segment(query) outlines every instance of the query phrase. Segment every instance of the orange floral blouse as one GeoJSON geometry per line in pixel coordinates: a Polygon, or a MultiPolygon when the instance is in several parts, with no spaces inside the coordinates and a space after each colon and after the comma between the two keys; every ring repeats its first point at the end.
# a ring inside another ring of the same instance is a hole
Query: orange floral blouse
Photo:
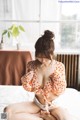
{"type": "Polygon", "coordinates": [[[33,92],[35,92],[35,94],[42,94],[44,97],[45,98],[47,99],[48,94],[51,92],[55,95],[59,96],[61,94],[65,91],[66,86],[65,73],[65,69],[64,64],[55,60],[54,59],[55,65],[54,65],[55,67],[53,72],[52,70],[52,74],[48,77],[50,78],[46,83],[44,86],[44,88],[41,88],[41,86],[38,81],[38,78],[36,72],[37,70],[35,66],[37,66],[36,62],[37,60],[33,61],[32,61],[27,64],[26,70],[26,74],[24,76],[23,75],[21,79],[23,88],[28,91],[33,92]]]}

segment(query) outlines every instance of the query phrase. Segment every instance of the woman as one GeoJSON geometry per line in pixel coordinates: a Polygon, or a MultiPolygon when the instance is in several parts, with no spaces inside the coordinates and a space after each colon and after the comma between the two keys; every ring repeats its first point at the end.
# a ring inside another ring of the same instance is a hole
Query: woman
{"type": "Polygon", "coordinates": [[[36,93],[35,94],[35,96],[33,102],[26,102],[18,103],[11,105],[7,107],[6,111],[8,114],[8,120],[71,120],[67,111],[61,108],[54,103],[54,100],[65,91],[66,87],[65,72],[65,68],[63,64],[64,63],[59,62],[55,60],[54,59],[54,33],[48,30],[46,30],[42,36],[38,39],[35,45],[35,60],[28,63],[26,69],[26,74],[21,78],[22,84],[25,90],[36,93]]]}

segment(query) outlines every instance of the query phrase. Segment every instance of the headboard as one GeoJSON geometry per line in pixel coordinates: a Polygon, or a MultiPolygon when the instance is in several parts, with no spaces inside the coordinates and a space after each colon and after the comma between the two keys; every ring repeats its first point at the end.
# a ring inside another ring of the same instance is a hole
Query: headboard
{"type": "Polygon", "coordinates": [[[26,66],[27,62],[31,61],[32,60],[31,53],[28,51],[0,51],[0,85],[21,85],[21,78],[23,74],[24,74],[26,70],[26,66]]]}

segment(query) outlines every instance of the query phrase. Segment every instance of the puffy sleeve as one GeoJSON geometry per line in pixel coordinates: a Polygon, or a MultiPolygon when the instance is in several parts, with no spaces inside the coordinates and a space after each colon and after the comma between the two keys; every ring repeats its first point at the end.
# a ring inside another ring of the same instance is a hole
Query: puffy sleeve
{"type": "Polygon", "coordinates": [[[36,75],[34,70],[32,66],[32,62],[29,62],[26,67],[26,74],[21,77],[21,80],[23,88],[28,91],[33,92],[34,91],[33,84],[32,83],[35,78],[36,80],[36,75]]]}
{"type": "Polygon", "coordinates": [[[63,63],[59,62],[56,67],[56,69],[52,75],[51,74],[52,86],[52,90],[54,94],[58,96],[64,92],[66,88],[67,84],[66,85],[65,72],[65,68],[63,63]]]}

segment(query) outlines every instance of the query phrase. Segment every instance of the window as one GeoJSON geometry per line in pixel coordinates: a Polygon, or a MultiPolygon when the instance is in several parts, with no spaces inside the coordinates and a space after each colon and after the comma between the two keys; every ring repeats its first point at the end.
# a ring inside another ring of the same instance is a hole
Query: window
{"type": "Polygon", "coordinates": [[[61,4],[61,19],[63,22],[62,21],[60,27],[61,25],[61,48],[74,49],[79,50],[80,48],[80,43],[79,45],[80,41],[80,12],[79,14],[80,3],[63,3],[65,4],[61,4]]]}
{"type": "MultiPolygon", "coordinates": [[[[55,45],[56,51],[63,51],[63,49],[72,50],[80,50],[80,13],[79,14],[80,3],[73,3],[67,2],[61,3],[57,0],[18,0],[0,0],[0,10],[1,10],[3,14],[0,15],[0,27],[1,25],[3,29],[4,28],[5,28],[13,23],[15,24],[15,23],[23,25],[25,28],[25,34],[22,34],[19,38],[19,40],[23,46],[27,46],[27,49],[34,50],[34,45],[36,41],[46,29],[52,30],[55,34],[55,45]],[[1,21],[1,20],[5,20],[5,22],[3,21],[1,21]]],[[[9,44],[15,44],[15,41],[13,40],[14,41],[9,44]]],[[[9,39],[8,42],[10,42],[9,39]]],[[[1,30],[0,33],[1,35],[1,30]]]]}

